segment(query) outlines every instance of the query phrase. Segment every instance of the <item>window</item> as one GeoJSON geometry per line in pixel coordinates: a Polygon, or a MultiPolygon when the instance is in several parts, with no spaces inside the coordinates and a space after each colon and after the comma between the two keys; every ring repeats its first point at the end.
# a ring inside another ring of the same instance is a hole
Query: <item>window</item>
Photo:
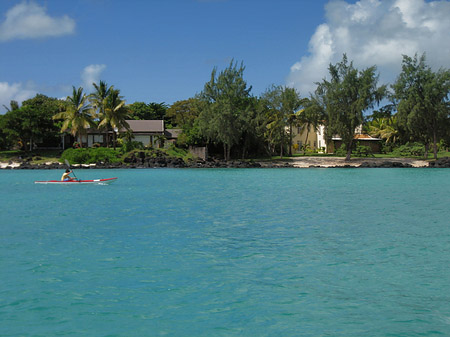
{"type": "Polygon", "coordinates": [[[94,135],[93,140],[94,143],[103,143],[103,135],[94,135]]]}

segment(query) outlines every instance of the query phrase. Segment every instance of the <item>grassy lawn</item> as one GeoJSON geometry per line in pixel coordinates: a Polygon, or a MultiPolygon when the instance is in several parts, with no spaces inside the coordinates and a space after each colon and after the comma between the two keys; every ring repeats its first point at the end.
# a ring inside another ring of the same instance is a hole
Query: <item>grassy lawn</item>
{"type": "MultiPolygon", "coordinates": [[[[386,153],[388,154],[374,154],[374,157],[377,158],[394,158],[398,157],[391,153],[386,153]]],[[[438,159],[446,157],[450,157],[450,152],[438,152],[437,155],[438,159]]],[[[421,160],[425,160],[426,159],[422,156],[410,156],[409,158],[417,159],[421,160]]],[[[428,154],[428,156],[427,160],[434,160],[434,155],[432,152],[428,154]]]]}

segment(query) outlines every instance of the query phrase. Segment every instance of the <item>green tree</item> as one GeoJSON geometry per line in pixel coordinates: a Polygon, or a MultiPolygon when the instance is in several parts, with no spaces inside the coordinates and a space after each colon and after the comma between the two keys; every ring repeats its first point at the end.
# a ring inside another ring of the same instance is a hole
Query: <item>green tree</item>
{"type": "Polygon", "coordinates": [[[135,102],[126,106],[129,110],[129,115],[131,119],[140,120],[164,120],[168,106],[164,102],[160,103],[151,102],[147,104],[144,102],[135,102]]]}
{"type": "Polygon", "coordinates": [[[104,81],[100,80],[99,83],[100,84],[92,83],[94,87],[94,92],[89,95],[89,99],[91,103],[94,110],[96,110],[97,114],[101,114],[100,115],[104,113],[106,103],[106,99],[110,93],[114,88],[113,86],[108,87],[107,83],[104,81]]]}
{"type": "Polygon", "coordinates": [[[0,115],[0,149],[4,150],[10,148],[12,144],[12,142],[7,132],[6,127],[6,119],[5,115],[0,115]]]}
{"type": "Polygon", "coordinates": [[[239,143],[242,135],[242,116],[249,107],[248,103],[251,89],[247,84],[243,78],[243,73],[245,68],[241,62],[240,66],[232,60],[227,68],[218,74],[216,68],[213,69],[210,81],[205,84],[203,91],[199,94],[199,99],[205,103],[199,117],[199,126],[201,134],[210,142],[217,144],[221,144],[223,148],[225,160],[230,160],[231,148],[235,145],[239,143]]]}
{"type": "Polygon", "coordinates": [[[8,113],[9,112],[19,109],[19,105],[17,101],[13,100],[11,100],[10,103],[10,107],[8,107],[5,105],[3,105],[5,109],[6,109],[8,113]]]}
{"type": "MultiPolygon", "coordinates": [[[[17,139],[17,137],[13,136],[13,131],[8,128],[9,124],[10,117],[8,113],[19,109],[19,105],[17,101],[11,99],[10,106],[3,105],[7,112],[5,115],[0,115],[0,149],[7,149],[11,147],[17,139]]],[[[12,127],[15,124],[11,123],[12,127]]]]}
{"type": "Polygon", "coordinates": [[[58,112],[61,106],[61,102],[55,98],[50,98],[39,93],[35,97],[23,102],[20,108],[11,101],[11,107],[4,117],[4,134],[7,136],[9,144],[17,142],[21,145],[22,149],[31,151],[36,143],[57,142],[57,137],[58,129],[51,117],[58,112]]]}
{"type": "Polygon", "coordinates": [[[382,107],[377,110],[374,110],[371,115],[367,116],[366,120],[368,121],[381,118],[390,118],[394,113],[395,109],[395,105],[393,104],[388,104],[382,107]]]}
{"type": "Polygon", "coordinates": [[[330,64],[329,68],[329,72],[331,76],[330,80],[323,79],[318,85],[313,99],[315,103],[321,105],[327,119],[325,127],[327,138],[330,139],[335,135],[340,135],[346,148],[346,161],[350,160],[355,132],[356,128],[360,126],[363,122],[363,112],[368,109],[374,107],[375,103],[379,103],[386,93],[386,86],[377,87],[378,77],[375,66],[370,67],[360,71],[353,67],[353,62],[349,63],[344,53],[342,61],[334,65],[330,64]]]}
{"type": "Polygon", "coordinates": [[[250,97],[247,99],[246,108],[240,116],[242,132],[240,142],[239,142],[241,149],[241,158],[245,159],[251,154],[255,155],[268,153],[265,138],[265,133],[267,125],[267,109],[262,100],[256,97],[250,97]]]}
{"type": "Polygon", "coordinates": [[[304,102],[301,98],[299,93],[293,88],[272,85],[262,96],[262,98],[266,103],[268,107],[268,121],[266,134],[269,140],[273,145],[278,144],[280,147],[280,157],[283,157],[283,150],[286,145],[288,145],[290,157],[292,154],[292,128],[299,123],[297,112],[304,102]]]}
{"type": "Polygon", "coordinates": [[[385,140],[386,144],[396,144],[400,137],[400,132],[398,124],[398,120],[396,115],[386,118],[376,118],[369,122],[367,125],[368,132],[371,136],[381,138],[385,140]]]}
{"type": "Polygon", "coordinates": [[[201,109],[201,101],[196,98],[188,98],[190,99],[174,102],[167,110],[166,117],[171,120],[173,125],[182,129],[182,131],[177,140],[177,144],[184,147],[200,145],[204,143],[204,140],[200,133],[198,123],[198,119],[201,109]]]}
{"type": "Polygon", "coordinates": [[[167,109],[166,116],[171,119],[174,125],[184,128],[186,126],[193,126],[194,122],[198,117],[200,113],[198,99],[194,98],[188,98],[190,99],[178,101],[174,103],[167,109]]]}
{"type": "MultiPolygon", "coordinates": [[[[58,113],[53,116],[53,119],[58,120],[63,120],[61,128],[61,133],[69,129],[73,136],[78,136],[82,140],[82,135],[86,134],[86,129],[89,127],[95,127],[95,124],[93,120],[93,116],[94,112],[86,94],[83,91],[82,86],[77,89],[73,86],[72,96],[67,96],[65,106],[63,111],[58,113]]],[[[80,141],[80,145],[82,148],[82,141],[80,141]]]]}
{"type": "Polygon", "coordinates": [[[129,124],[125,121],[128,117],[128,111],[125,107],[125,102],[118,89],[111,89],[108,95],[105,100],[104,110],[103,114],[99,115],[100,122],[99,123],[99,127],[105,127],[112,130],[113,134],[113,146],[115,150],[116,148],[117,132],[122,129],[129,130],[129,124]]]}
{"type": "MultiPolygon", "coordinates": [[[[107,82],[100,80],[99,84],[93,83],[94,88],[94,92],[89,95],[89,99],[95,112],[95,117],[98,118],[105,115],[106,100],[109,95],[114,88],[113,86],[108,87],[107,82]]],[[[109,143],[108,130],[106,130],[106,141],[107,147],[109,147],[109,143]]]]}
{"type": "Polygon", "coordinates": [[[416,55],[412,58],[403,54],[402,71],[393,86],[395,99],[398,103],[398,109],[399,123],[405,126],[413,139],[425,143],[425,156],[428,157],[428,152],[429,144],[433,144],[434,154],[434,158],[437,159],[437,145],[439,138],[443,137],[450,132],[448,128],[449,112],[448,98],[450,91],[450,70],[441,69],[435,72],[426,64],[425,53],[420,58],[416,55]]]}

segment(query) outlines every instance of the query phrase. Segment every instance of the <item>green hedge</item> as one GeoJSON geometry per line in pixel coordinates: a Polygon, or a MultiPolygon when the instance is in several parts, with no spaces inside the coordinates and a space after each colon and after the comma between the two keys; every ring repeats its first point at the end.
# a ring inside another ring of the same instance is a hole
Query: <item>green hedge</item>
{"type": "Polygon", "coordinates": [[[70,164],[91,164],[101,162],[108,162],[112,163],[121,161],[120,156],[119,150],[115,150],[110,148],[98,147],[100,148],[81,148],[75,149],[71,148],[64,151],[61,156],[61,160],[63,161],[67,159],[70,164]]]}
{"type": "Polygon", "coordinates": [[[415,142],[416,143],[407,143],[396,148],[391,152],[396,156],[405,157],[410,157],[414,156],[419,157],[423,157],[425,153],[425,147],[423,144],[415,142]]]}

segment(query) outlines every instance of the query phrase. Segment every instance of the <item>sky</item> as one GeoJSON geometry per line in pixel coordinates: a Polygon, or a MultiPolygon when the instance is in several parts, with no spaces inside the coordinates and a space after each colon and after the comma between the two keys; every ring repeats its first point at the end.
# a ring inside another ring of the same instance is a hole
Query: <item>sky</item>
{"type": "Polygon", "coordinates": [[[259,96],[272,85],[283,85],[296,88],[302,97],[307,97],[316,87],[315,83],[327,77],[329,65],[340,61],[344,52],[359,70],[376,65],[380,76],[379,84],[393,83],[401,70],[402,55],[426,54],[428,64],[435,69],[450,68],[450,0],[174,0],[0,0],[0,113],[4,113],[11,100],[21,102],[39,93],[50,97],[63,98],[71,94],[72,86],[81,87],[88,93],[92,92],[92,83],[102,80],[118,89],[127,102],[153,102],[170,104],[193,97],[202,90],[215,66],[220,72],[234,60],[245,65],[244,78],[255,96],[259,96]]]}

